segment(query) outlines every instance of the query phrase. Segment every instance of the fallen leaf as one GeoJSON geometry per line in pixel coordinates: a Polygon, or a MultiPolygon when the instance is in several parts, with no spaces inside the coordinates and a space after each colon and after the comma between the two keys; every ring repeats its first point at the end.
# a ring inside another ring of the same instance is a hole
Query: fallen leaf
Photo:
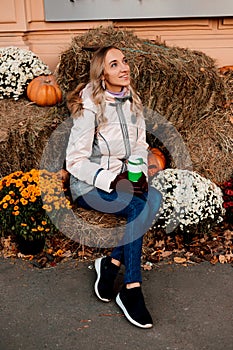
{"type": "Polygon", "coordinates": [[[5,249],[6,248],[10,248],[11,244],[11,237],[9,236],[6,238],[2,237],[2,240],[1,241],[5,249]]]}
{"type": "Polygon", "coordinates": [[[59,257],[63,256],[63,250],[60,249],[58,250],[52,255],[57,256],[61,256],[59,257]]]}
{"type": "Polygon", "coordinates": [[[230,253],[225,255],[227,262],[231,263],[232,261],[233,263],[233,253],[230,253]]]}
{"type": "Polygon", "coordinates": [[[182,264],[188,261],[187,260],[186,258],[178,257],[174,257],[174,261],[179,264],[182,264]]]}
{"type": "Polygon", "coordinates": [[[17,255],[19,259],[20,258],[27,260],[31,260],[35,257],[32,255],[26,255],[19,252],[17,255]]]}
{"type": "Polygon", "coordinates": [[[173,252],[171,251],[163,251],[161,254],[162,257],[165,258],[170,256],[173,252]]]}
{"type": "Polygon", "coordinates": [[[62,254],[62,257],[66,257],[67,258],[72,257],[72,254],[70,250],[67,251],[62,254]]]}
{"type": "Polygon", "coordinates": [[[219,261],[217,256],[213,256],[211,260],[210,259],[211,264],[215,264],[219,262],[217,261],[219,261]]]}
{"type": "Polygon", "coordinates": [[[84,257],[85,255],[85,251],[79,251],[78,254],[79,257],[84,257]]]}
{"type": "Polygon", "coordinates": [[[156,241],[155,246],[156,247],[163,247],[165,242],[163,241],[165,240],[158,240],[160,241],[156,241]]]}
{"type": "Polygon", "coordinates": [[[225,255],[219,255],[219,261],[222,265],[223,264],[226,262],[226,258],[225,255]]]}
{"type": "Polygon", "coordinates": [[[84,325],[81,327],[77,328],[77,330],[81,330],[84,329],[89,328],[89,325],[84,325]]]}
{"type": "Polygon", "coordinates": [[[184,254],[187,259],[190,259],[193,255],[193,253],[191,252],[187,252],[184,254]]]}
{"type": "Polygon", "coordinates": [[[233,237],[233,231],[229,230],[227,230],[224,232],[224,236],[227,240],[231,240],[233,237]]]}

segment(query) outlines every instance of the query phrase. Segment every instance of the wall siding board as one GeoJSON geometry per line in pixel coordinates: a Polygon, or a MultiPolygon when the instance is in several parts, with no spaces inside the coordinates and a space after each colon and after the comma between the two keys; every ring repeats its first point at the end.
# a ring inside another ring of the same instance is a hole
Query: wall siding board
{"type": "Polygon", "coordinates": [[[15,4],[14,0],[1,0],[1,5],[0,18],[0,22],[1,24],[5,24],[16,23],[17,19],[16,18],[15,4]],[[2,10],[3,8],[4,10],[4,11],[2,10]]]}

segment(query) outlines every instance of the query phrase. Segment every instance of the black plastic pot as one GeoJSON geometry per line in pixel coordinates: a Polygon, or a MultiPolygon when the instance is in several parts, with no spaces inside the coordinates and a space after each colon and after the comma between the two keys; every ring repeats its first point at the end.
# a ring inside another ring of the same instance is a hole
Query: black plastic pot
{"type": "Polygon", "coordinates": [[[28,255],[35,255],[41,252],[43,249],[45,245],[45,240],[44,238],[29,240],[21,236],[17,236],[15,240],[16,240],[18,250],[23,254],[28,255]]]}

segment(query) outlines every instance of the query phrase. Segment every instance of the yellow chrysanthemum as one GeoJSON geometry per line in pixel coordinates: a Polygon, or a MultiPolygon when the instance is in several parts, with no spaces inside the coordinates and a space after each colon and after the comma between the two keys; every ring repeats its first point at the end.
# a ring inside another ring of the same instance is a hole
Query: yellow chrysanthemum
{"type": "Polygon", "coordinates": [[[29,200],[29,201],[34,203],[35,201],[36,203],[37,198],[35,196],[31,196],[29,200]]]}
{"type": "Polygon", "coordinates": [[[33,175],[38,175],[39,171],[36,169],[34,168],[30,170],[30,173],[33,175]]]}
{"type": "Polygon", "coordinates": [[[3,205],[3,209],[6,209],[8,207],[8,203],[4,203],[3,205]]]}
{"type": "Polygon", "coordinates": [[[21,196],[26,199],[27,199],[31,196],[30,195],[27,191],[26,189],[21,192],[21,196]]]}
{"type": "Polygon", "coordinates": [[[16,184],[16,187],[21,187],[23,184],[21,179],[17,179],[16,182],[15,186],[16,184]]]}
{"type": "Polygon", "coordinates": [[[26,182],[28,180],[29,176],[26,172],[22,177],[22,179],[21,177],[22,182],[26,182]]]}
{"type": "Polygon", "coordinates": [[[28,184],[27,190],[31,192],[34,192],[36,188],[36,185],[34,184],[30,184],[29,186],[28,184]]]}
{"type": "Polygon", "coordinates": [[[72,209],[72,205],[71,205],[70,201],[67,201],[66,206],[67,209],[72,209]]]}
{"type": "Polygon", "coordinates": [[[45,195],[47,196],[44,196],[44,202],[48,203],[52,203],[54,200],[55,199],[51,196],[49,195],[45,195]]]}
{"type": "Polygon", "coordinates": [[[58,202],[54,202],[54,208],[57,210],[61,209],[60,208],[60,203],[58,202]]]}
{"type": "Polygon", "coordinates": [[[50,212],[52,211],[52,206],[47,204],[44,204],[42,208],[47,211],[50,212]]]}
{"type": "Polygon", "coordinates": [[[21,171],[17,171],[12,174],[13,175],[14,175],[18,177],[24,173],[21,171]]]}
{"type": "Polygon", "coordinates": [[[41,192],[40,188],[37,187],[35,190],[34,195],[38,197],[41,196],[41,192]]]}
{"type": "Polygon", "coordinates": [[[21,198],[20,201],[22,204],[23,205],[24,205],[28,204],[28,200],[24,199],[26,198],[21,198]]]}

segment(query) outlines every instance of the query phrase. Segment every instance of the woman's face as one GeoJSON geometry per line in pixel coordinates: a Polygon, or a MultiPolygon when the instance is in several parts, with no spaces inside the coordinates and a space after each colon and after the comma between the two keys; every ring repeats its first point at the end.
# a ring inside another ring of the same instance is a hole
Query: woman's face
{"type": "Polygon", "coordinates": [[[103,77],[105,81],[106,89],[113,92],[119,92],[123,89],[121,88],[127,86],[130,84],[130,68],[127,62],[127,60],[123,53],[119,50],[114,48],[111,48],[107,53],[105,57],[104,64],[104,70],[103,77]]]}

